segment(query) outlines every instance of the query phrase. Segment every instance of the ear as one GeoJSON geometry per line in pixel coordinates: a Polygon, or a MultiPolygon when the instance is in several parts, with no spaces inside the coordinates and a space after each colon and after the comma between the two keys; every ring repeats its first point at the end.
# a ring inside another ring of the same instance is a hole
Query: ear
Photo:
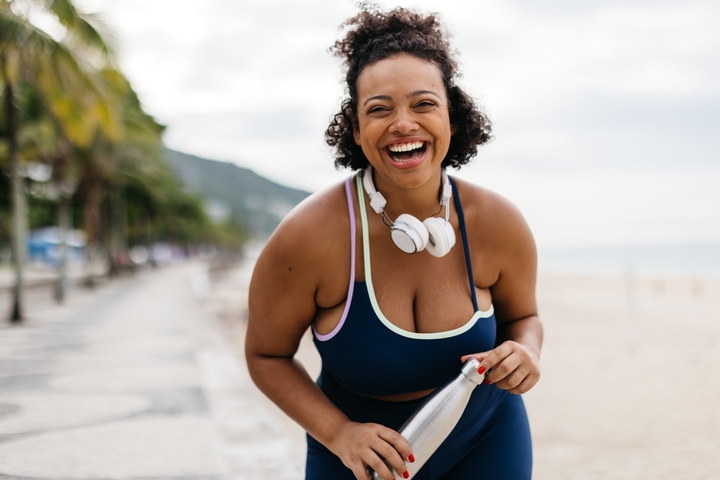
{"type": "Polygon", "coordinates": [[[359,129],[357,123],[353,122],[353,134],[356,145],[361,146],[361,139],[359,129]]]}
{"type": "Polygon", "coordinates": [[[455,134],[456,133],[457,129],[455,125],[451,125],[451,136],[455,134]]]}

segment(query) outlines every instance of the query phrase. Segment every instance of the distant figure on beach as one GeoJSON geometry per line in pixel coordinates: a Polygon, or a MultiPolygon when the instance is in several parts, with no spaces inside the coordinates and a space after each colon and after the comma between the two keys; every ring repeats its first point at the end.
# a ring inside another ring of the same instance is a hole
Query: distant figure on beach
{"type": "Polygon", "coordinates": [[[477,386],[456,428],[415,477],[419,479],[530,479],[532,464],[532,449],[527,416],[521,395],[537,384],[542,336],[535,295],[537,254],[532,235],[519,211],[507,200],[484,188],[447,176],[446,169],[464,166],[490,138],[491,123],[455,81],[458,73],[448,34],[435,15],[399,8],[387,12],[364,4],[358,14],[346,22],[346,34],[331,50],[344,61],[348,96],[326,130],[326,142],[335,149],[335,165],[355,172],[345,182],[311,196],[289,214],[271,237],[256,264],[250,288],[246,354],[251,376],[260,389],[308,432],[306,480],[368,479],[368,466],[386,480],[394,479],[391,468],[408,479],[407,464],[415,461],[411,447],[396,431],[433,391],[456,377],[468,356],[478,359],[487,383],[477,386]],[[300,340],[309,327],[322,360],[322,373],[314,381],[294,358],[300,340]]]}

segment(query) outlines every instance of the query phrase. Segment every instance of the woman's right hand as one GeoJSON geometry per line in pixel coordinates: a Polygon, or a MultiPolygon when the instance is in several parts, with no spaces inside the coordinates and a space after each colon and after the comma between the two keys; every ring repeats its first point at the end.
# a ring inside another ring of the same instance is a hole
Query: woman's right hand
{"type": "Polygon", "coordinates": [[[409,477],[404,460],[414,461],[410,446],[402,436],[393,430],[378,424],[366,423],[348,422],[338,433],[327,447],[340,458],[344,465],[351,469],[358,480],[368,480],[367,466],[371,468],[384,480],[395,479],[388,465],[393,468],[404,478],[409,477]]]}

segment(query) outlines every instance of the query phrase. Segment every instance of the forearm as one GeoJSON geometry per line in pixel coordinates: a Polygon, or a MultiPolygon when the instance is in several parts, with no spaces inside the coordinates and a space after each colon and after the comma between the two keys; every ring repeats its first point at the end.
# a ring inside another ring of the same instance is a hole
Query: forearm
{"type": "Polygon", "coordinates": [[[535,314],[518,320],[501,323],[498,326],[496,343],[499,345],[506,341],[514,341],[524,346],[539,359],[543,340],[543,330],[542,325],[539,319],[535,314]]]}
{"type": "Polygon", "coordinates": [[[246,352],[248,366],[251,377],[261,391],[282,410],[308,432],[314,438],[330,449],[335,435],[349,420],[320,390],[300,363],[292,358],[265,356],[246,352]]]}

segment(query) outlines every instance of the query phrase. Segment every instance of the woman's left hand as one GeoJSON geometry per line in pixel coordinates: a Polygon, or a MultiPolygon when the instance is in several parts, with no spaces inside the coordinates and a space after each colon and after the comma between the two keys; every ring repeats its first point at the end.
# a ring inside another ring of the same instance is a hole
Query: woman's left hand
{"type": "Polygon", "coordinates": [[[464,356],[460,359],[464,362],[469,358],[474,358],[480,362],[480,368],[484,367],[486,372],[485,383],[494,384],[499,388],[515,394],[526,393],[537,383],[540,377],[539,360],[538,355],[532,352],[528,348],[517,342],[509,340],[504,342],[493,350],[464,356]]]}

